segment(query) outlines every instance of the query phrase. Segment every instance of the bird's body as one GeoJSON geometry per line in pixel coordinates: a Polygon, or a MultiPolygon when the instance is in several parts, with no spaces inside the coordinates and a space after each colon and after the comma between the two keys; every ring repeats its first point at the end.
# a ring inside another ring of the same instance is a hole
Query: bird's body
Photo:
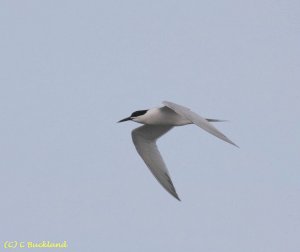
{"type": "Polygon", "coordinates": [[[137,151],[159,183],[171,194],[180,201],[172,182],[166,166],[160,154],[156,144],[156,140],[175,126],[180,126],[190,124],[194,124],[198,126],[217,137],[231,144],[236,145],[223,134],[214,127],[210,122],[217,122],[222,120],[212,119],[206,119],[200,116],[183,106],[170,102],[165,101],[163,107],[144,110],[135,111],[131,116],[119,121],[120,122],[131,120],[145,125],[136,128],[132,132],[132,139],[137,151]]]}
{"type": "Polygon", "coordinates": [[[133,119],[133,121],[143,124],[152,125],[161,125],[180,126],[188,124],[191,124],[191,121],[178,114],[171,109],[165,106],[163,107],[157,108],[153,108],[147,111],[145,114],[133,119]]]}

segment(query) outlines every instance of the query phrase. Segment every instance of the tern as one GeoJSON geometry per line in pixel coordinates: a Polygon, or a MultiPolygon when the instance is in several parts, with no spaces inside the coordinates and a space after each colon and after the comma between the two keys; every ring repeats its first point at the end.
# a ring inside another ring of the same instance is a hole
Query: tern
{"type": "Polygon", "coordinates": [[[130,120],[144,125],[137,128],[132,131],[132,139],[138,153],[157,180],[170,194],[180,201],[180,199],[176,191],[166,166],[156,144],[157,139],[159,138],[170,130],[175,126],[181,126],[191,124],[195,124],[204,130],[226,142],[238,147],[237,145],[230,140],[210,123],[213,122],[222,122],[223,120],[204,118],[192,111],[188,108],[165,100],[162,107],[135,111],[129,116],[117,122],[122,122],[130,120]]]}

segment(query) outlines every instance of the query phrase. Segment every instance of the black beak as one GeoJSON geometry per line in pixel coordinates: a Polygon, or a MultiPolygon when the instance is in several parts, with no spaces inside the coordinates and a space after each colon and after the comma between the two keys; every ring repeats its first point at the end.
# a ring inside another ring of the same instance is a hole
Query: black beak
{"type": "Polygon", "coordinates": [[[131,117],[128,117],[123,119],[119,121],[118,122],[118,123],[130,120],[132,120],[131,117]]]}

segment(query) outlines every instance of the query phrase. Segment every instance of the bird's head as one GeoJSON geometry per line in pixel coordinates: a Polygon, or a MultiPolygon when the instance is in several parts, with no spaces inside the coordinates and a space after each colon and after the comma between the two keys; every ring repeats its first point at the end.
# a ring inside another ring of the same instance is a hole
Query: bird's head
{"type": "Polygon", "coordinates": [[[142,123],[143,121],[143,115],[145,115],[146,114],[148,110],[141,110],[133,112],[130,116],[123,119],[119,121],[118,122],[118,123],[131,120],[137,122],[142,123]]]}

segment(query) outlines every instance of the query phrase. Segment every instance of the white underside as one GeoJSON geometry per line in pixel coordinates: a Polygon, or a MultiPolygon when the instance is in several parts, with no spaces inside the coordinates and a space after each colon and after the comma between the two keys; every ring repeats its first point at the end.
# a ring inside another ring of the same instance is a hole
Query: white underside
{"type": "Polygon", "coordinates": [[[154,108],[147,111],[147,113],[142,116],[140,116],[137,118],[133,119],[133,121],[143,124],[152,125],[161,125],[176,126],[180,126],[190,124],[193,122],[178,114],[171,109],[167,107],[162,107],[160,108],[154,108]]]}

